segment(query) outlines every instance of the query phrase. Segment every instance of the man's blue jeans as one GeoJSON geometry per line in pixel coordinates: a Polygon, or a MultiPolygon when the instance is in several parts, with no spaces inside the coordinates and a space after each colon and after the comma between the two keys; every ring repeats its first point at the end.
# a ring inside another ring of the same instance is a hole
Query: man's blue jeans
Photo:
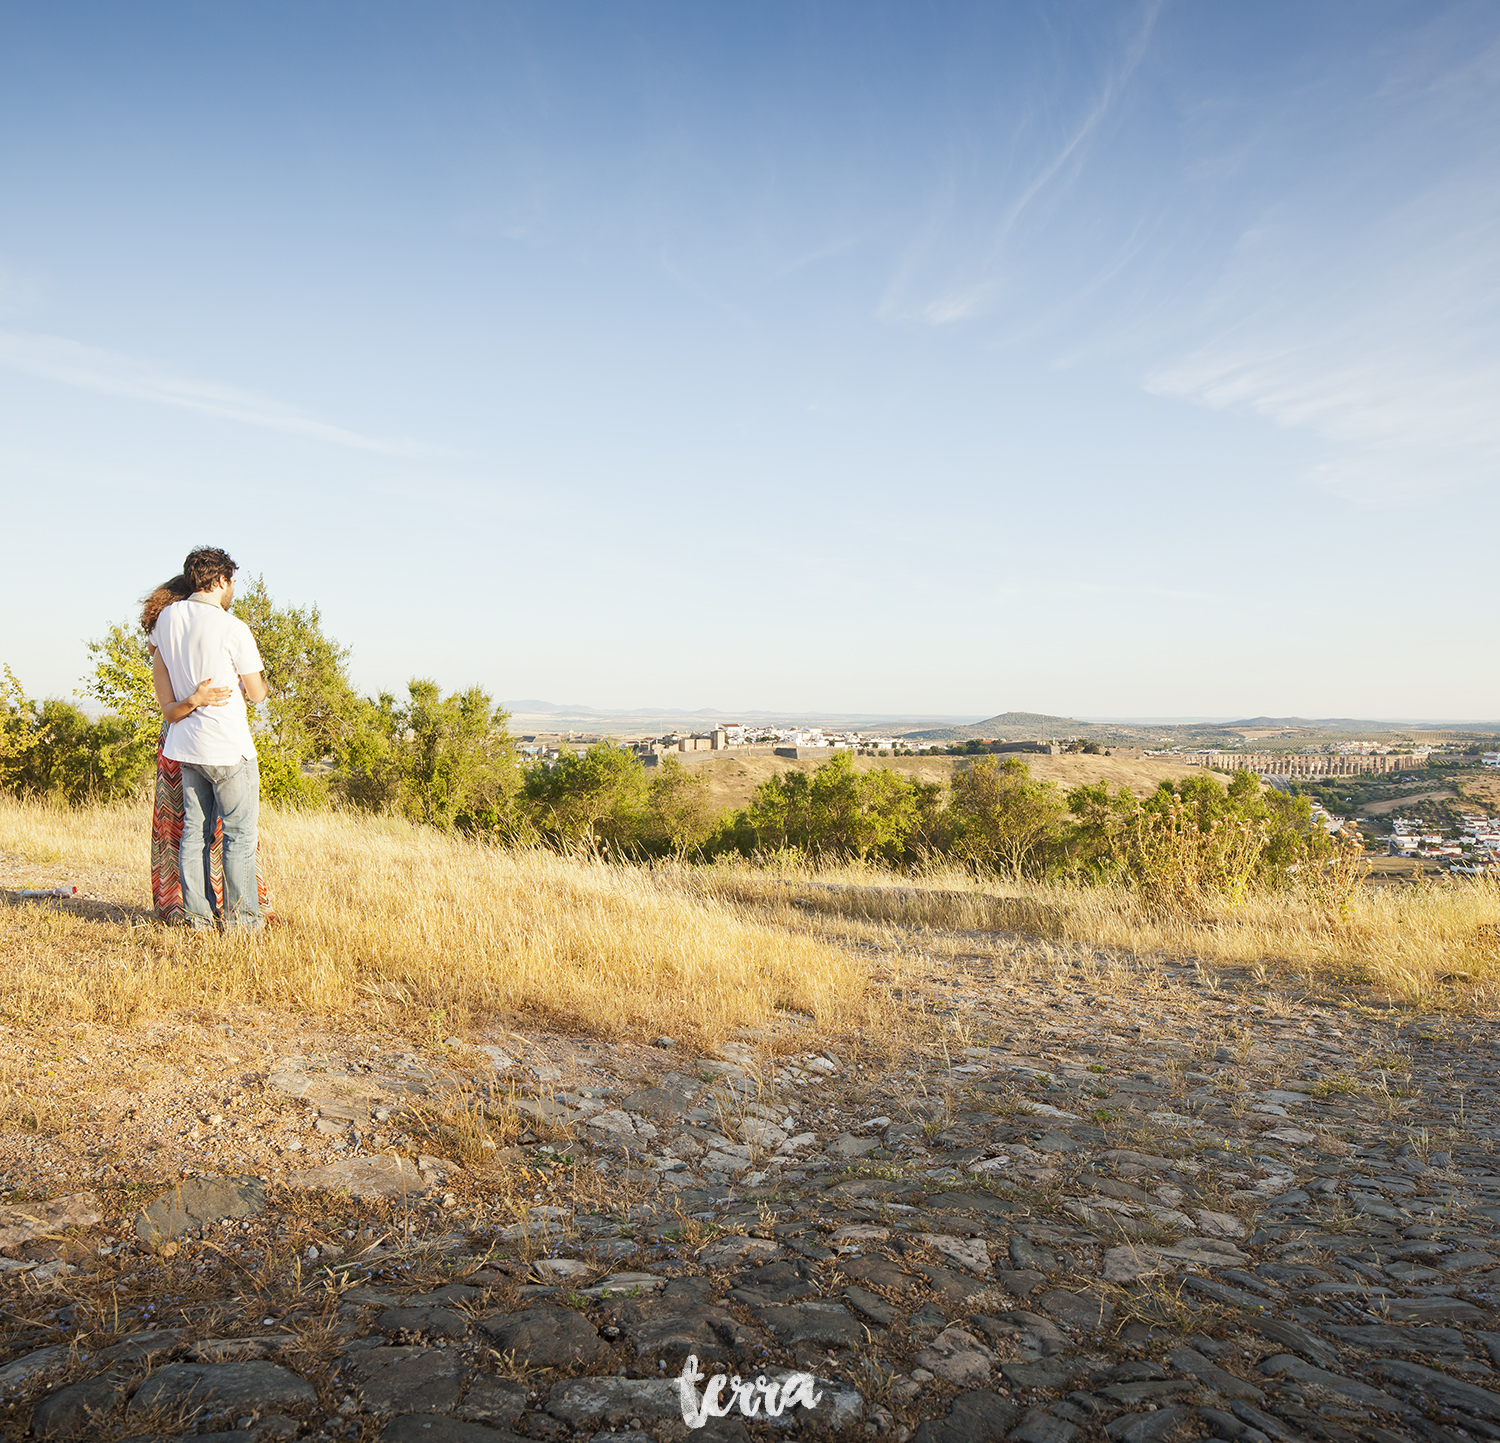
{"type": "Polygon", "coordinates": [[[210,868],[216,821],[222,821],[223,889],[222,919],[225,930],[260,930],[264,925],[259,906],[257,866],[258,766],[254,757],[229,765],[181,764],[184,815],[180,852],[180,870],[184,906],[189,926],[201,930],[215,928],[215,910],[210,868]]]}

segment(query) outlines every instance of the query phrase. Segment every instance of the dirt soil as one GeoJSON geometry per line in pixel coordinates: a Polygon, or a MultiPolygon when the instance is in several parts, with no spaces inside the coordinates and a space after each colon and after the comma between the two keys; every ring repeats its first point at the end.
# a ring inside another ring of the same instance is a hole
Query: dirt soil
{"type": "MultiPolygon", "coordinates": [[[[789,1017],[700,1058],[665,1039],[608,1045],[499,1018],[466,1036],[443,1037],[432,1019],[386,1017],[339,1027],[273,1013],[194,1017],[142,1029],[32,1028],[7,1018],[0,1224],[0,1431],[7,1437],[425,1440],[476,1443],[579,1439],[666,1443],[687,1437],[677,1380],[691,1354],[704,1375],[815,1376],[818,1399],[789,1436],[939,1442],[1250,1437],[1453,1442],[1491,1435],[1499,1415],[1500,1085],[1491,1018],[1408,1015],[1346,997],[1280,994],[1253,972],[1208,972],[1188,961],[1108,959],[999,934],[921,930],[890,940],[919,965],[902,985],[930,1043],[815,1036],[789,1017]]],[[[736,1414],[696,1433],[716,1440],[789,1435],[736,1414]]]]}
{"type": "Polygon", "coordinates": [[[1492,814],[1500,810],[1500,769],[1486,769],[1479,774],[1465,777],[1462,784],[1462,791],[1466,800],[1472,800],[1489,810],[1492,814]]]}
{"type": "Polygon", "coordinates": [[[1454,799],[1458,794],[1451,790],[1444,789],[1413,794],[1387,801],[1371,803],[1360,808],[1361,813],[1368,816],[1384,815],[1405,809],[1423,801],[1437,801],[1454,799]]]}

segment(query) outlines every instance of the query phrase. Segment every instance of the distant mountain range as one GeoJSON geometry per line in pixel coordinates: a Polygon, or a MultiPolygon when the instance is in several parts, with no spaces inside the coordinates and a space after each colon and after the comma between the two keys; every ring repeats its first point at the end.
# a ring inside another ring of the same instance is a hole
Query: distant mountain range
{"type": "Polygon", "coordinates": [[[1008,711],[972,724],[917,729],[903,734],[910,740],[934,743],[952,743],[975,739],[1038,740],[1069,738],[1144,747],[1180,746],[1207,747],[1239,744],[1246,733],[1294,732],[1308,742],[1350,737],[1403,735],[1415,731],[1451,731],[1461,735],[1500,730],[1500,723],[1398,722],[1342,718],[1322,719],[1257,717],[1227,722],[1088,722],[1074,718],[1027,712],[1008,711]]]}
{"type": "Polygon", "coordinates": [[[520,728],[543,732],[567,730],[619,735],[656,734],[686,728],[701,731],[725,721],[767,726],[804,727],[890,733],[917,743],[948,744],[974,739],[1043,740],[1070,738],[1143,748],[1233,746],[1241,743],[1244,733],[1296,732],[1298,741],[1325,741],[1338,738],[1398,736],[1416,731],[1444,731],[1480,735],[1500,732],[1500,723],[1437,721],[1399,722],[1343,718],[1255,717],[1234,721],[1094,720],[1022,711],[1008,711],[980,720],[959,716],[852,713],[814,713],[761,710],[732,712],[710,707],[677,710],[647,707],[610,711],[577,704],[559,704],[537,699],[515,699],[502,703],[520,728]]]}

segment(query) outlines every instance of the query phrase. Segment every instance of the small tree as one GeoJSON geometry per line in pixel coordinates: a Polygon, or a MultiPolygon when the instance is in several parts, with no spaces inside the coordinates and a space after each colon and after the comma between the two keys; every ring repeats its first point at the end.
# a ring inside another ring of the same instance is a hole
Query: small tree
{"type": "Polygon", "coordinates": [[[715,826],[706,777],[702,772],[690,773],[678,759],[669,757],[663,760],[656,776],[651,779],[647,798],[644,840],[656,850],[668,852],[680,858],[704,844],[715,826]]]}
{"type": "Polygon", "coordinates": [[[643,767],[633,753],[608,741],[579,753],[564,753],[552,765],[540,764],[526,772],[524,792],[531,821],[542,835],[560,843],[594,846],[604,842],[618,848],[630,848],[640,843],[648,802],[648,787],[643,767]]]}
{"type": "MultiPolygon", "coordinates": [[[[886,768],[876,768],[858,776],[851,809],[845,814],[841,835],[829,838],[832,850],[853,855],[862,860],[874,854],[894,863],[904,855],[918,816],[918,798],[910,780],[886,768]]],[[[852,773],[852,764],[844,752],[840,756],[852,773]]],[[[820,775],[830,768],[820,768],[820,775]]]]}
{"type": "Polygon", "coordinates": [[[816,855],[863,858],[877,853],[893,862],[907,855],[909,839],[920,826],[932,827],[932,798],[907,779],[884,768],[859,774],[848,751],[840,751],[813,772],[791,771],[763,782],[729,829],[742,849],[777,852],[793,847],[816,855]]]}
{"type": "Polygon", "coordinates": [[[999,764],[991,756],[955,774],[950,784],[950,809],[954,833],[954,855],[976,867],[1001,871],[1014,877],[1041,876],[1053,860],[1055,845],[1061,836],[1066,809],[1054,784],[1034,781],[1026,764],[1014,756],[999,764]]]}
{"type": "Polygon", "coordinates": [[[140,736],[154,739],[160,731],[162,718],[154,690],[148,641],[136,624],[116,623],[103,637],[87,642],[87,650],[94,663],[93,671],[84,681],[81,693],[117,716],[140,736]]]}
{"type": "Polygon", "coordinates": [[[809,847],[811,781],[806,772],[795,770],[768,779],[757,787],[749,802],[738,816],[742,850],[746,842],[755,852],[780,852],[792,847],[805,848],[809,847]]]}
{"type": "Polygon", "coordinates": [[[1068,866],[1095,880],[1105,880],[1119,873],[1121,842],[1130,819],[1140,805],[1131,790],[1122,784],[1112,796],[1107,781],[1077,787],[1067,795],[1067,805],[1073,820],[1066,833],[1064,848],[1068,866]]]}
{"type": "Polygon", "coordinates": [[[0,787],[10,790],[15,788],[28,756],[38,741],[32,706],[21,684],[9,666],[5,664],[0,681],[0,787]]]}
{"type": "Polygon", "coordinates": [[[384,692],[375,699],[364,698],[356,703],[353,722],[344,740],[336,747],[331,784],[335,797],[364,811],[405,815],[409,784],[408,770],[402,748],[404,724],[394,693],[384,692]]]}
{"type": "Polygon", "coordinates": [[[251,629],[262,657],[269,696],[251,715],[260,763],[263,795],[271,800],[314,806],[325,798],[325,784],[304,771],[305,766],[331,758],[367,718],[346,673],[350,652],[324,633],[319,607],[275,606],[261,575],[251,579],[233,605],[233,613],[251,629]]]}
{"type": "Polygon", "coordinates": [[[443,698],[435,682],[415,679],[409,685],[410,702],[403,715],[412,786],[424,821],[431,825],[450,826],[462,812],[492,811],[515,792],[519,772],[513,743],[506,726],[508,715],[478,686],[443,698]]]}
{"type": "Polygon", "coordinates": [[[408,685],[408,702],[399,705],[392,693],[356,704],[334,755],[333,788],[341,798],[365,810],[392,812],[441,828],[457,827],[468,830],[503,830],[509,820],[520,777],[513,742],[507,727],[508,715],[478,686],[445,697],[434,680],[414,678],[408,685]]]}
{"type": "Polygon", "coordinates": [[[49,796],[75,805],[90,801],[110,801],[137,793],[147,779],[154,757],[154,734],[142,731],[124,718],[109,713],[93,722],[77,707],[61,699],[49,699],[33,708],[34,722],[31,743],[13,776],[12,789],[38,796],[49,796]]]}

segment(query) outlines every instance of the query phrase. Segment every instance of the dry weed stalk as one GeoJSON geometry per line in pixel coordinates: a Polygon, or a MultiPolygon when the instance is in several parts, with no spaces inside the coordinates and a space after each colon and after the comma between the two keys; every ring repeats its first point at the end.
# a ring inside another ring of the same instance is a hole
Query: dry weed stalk
{"type": "MultiPolygon", "coordinates": [[[[1199,886],[1192,906],[1162,907],[1128,886],[982,882],[960,868],[935,863],[911,876],[862,866],[796,864],[632,867],[535,851],[498,851],[389,819],[266,811],[262,848],[284,923],[253,944],[208,940],[148,925],[142,806],[66,810],[0,797],[0,850],[86,883],[104,902],[16,907],[0,946],[0,1002],[22,1026],[63,1018],[113,1026],[189,1005],[253,1004],[322,1015],[390,1014],[446,1032],[472,1018],[509,1010],[602,1033],[650,1030],[707,1043],[776,1015],[826,1031],[861,1032],[878,1053],[930,1041],[942,1028],[905,1003],[902,991],[934,975],[934,954],[1004,966],[1014,985],[1071,972],[1086,986],[1141,995],[1164,984],[1151,970],[1161,956],[1192,957],[1206,983],[1225,965],[1298,978],[1309,993],[1354,983],[1428,1009],[1481,1008],[1500,998],[1500,883],[1483,881],[1396,888],[1354,886],[1359,861],[1348,851],[1288,893],[1244,892],[1235,885],[1233,837],[1214,838],[1221,884],[1199,886]]],[[[958,1046],[973,1039],[963,1014],[946,1018],[958,1046]]]]}
{"type": "Polygon", "coordinates": [[[210,938],[148,925],[147,810],[135,805],[69,811],[0,797],[0,849],[15,857],[61,856],[74,875],[133,917],[111,922],[86,905],[27,905],[11,911],[1,949],[0,1005],[23,1023],[66,1018],[118,1024],[189,1005],[257,1004],[282,1010],[342,1015],[397,1008],[453,1026],[468,1017],[515,1011],[604,1034],[642,1030],[709,1042],[782,1011],[808,1015],[820,1027],[842,1030],[867,1022],[869,967],[840,947],[767,924],[726,900],[690,893],[665,873],[538,851],[492,849],[397,821],[331,813],[262,812],[262,857],[282,921],[254,941],[210,938]]]}
{"type": "MultiPolygon", "coordinates": [[[[832,937],[875,939],[876,926],[935,929],[962,935],[987,934],[986,951],[1005,946],[995,933],[1021,934],[1030,959],[1016,958],[1011,980],[1054,974],[1058,961],[1074,948],[1106,953],[1105,963],[1095,962],[1097,984],[1139,992],[1150,983],[1142,968],[1162,957],[1192,957],[1202,972],[1234,965],[1297,991],[1319,993],[1333,986],[1370,988],[1406,1005],[1438,1010],[1482,1010],[1500,1003],[1500,882],[1490,879],[1447,881],[1415,887],[1360,886],[1354,878],[1364,864],[1348,848],[1287,892],[1250,891],[1236,901],[1208,891],[1194,908],[1156,910],[1144,903],[1139,892],[1119,884],[983,882],[957,868],[935,865],[910,876],[833,866],[786,868],[774,875],[745,863],[725,864],[682,875],[683,885],[750,909],[779,925],[832,937]],[[1065,950],[1047,959],[1037,951],[1042,943],[1065,950]]],[[[1267,1008],[1290,1016],[1298,1003],[1267,995],[1267,1008]]]]}

